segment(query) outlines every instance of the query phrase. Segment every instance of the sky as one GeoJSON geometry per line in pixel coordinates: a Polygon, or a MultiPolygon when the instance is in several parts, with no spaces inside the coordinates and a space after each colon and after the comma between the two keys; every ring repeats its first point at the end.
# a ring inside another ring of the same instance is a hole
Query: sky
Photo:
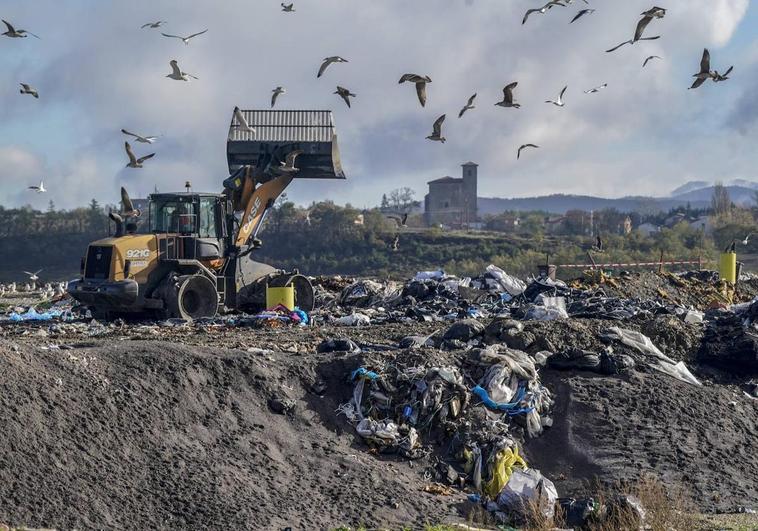
{"type": "Polygon", "coordinates": [[[668,10],[664,19],[651,21],[644,35],[662,38],[623,47],[612,54],[603,51],[632,36],[641,12],[652,7],[652,0],[578,0],[520,23],[526,9],[542,4],[537,0],[294,0],[296,13],[283,13],[278,0],[0,0],[0,17],[42,38],[0,39],[0,205],[45,208],[51,199],[58,208],[74,208],[92,200],[116,204],[120,185],[136,198],[154,190],[180,191],[188,179],[197,191],[217,192],[228,173],[225,144],[233,108],[268,108],[273,87],[286,87],[277,109],[333,109],[346,180],[293,181],[286,194],[300,205],[327,199],[360,207],[376,206],[385,192],[409,185],[422,200],[428,181],[447,175],[460,176],[460,164],[470,160],[479,164],[479,196],[520,197],[562,192],[603,196],[664,195],[689,180],[758,180],[758,6],[749,0],[655,0],[668,10]],[[705,46],[710,50],[713,69],[735,68],[729,80],[688,90],[705,46]],[[121,128],[161,138],[152,146],[130,142],[137,155],[157,153],[142,169],[127,169],[121,128]],[[397,84],[404,72],[431,76],[427,105],[420,107],[412,84],[397,84]],[[186,83],[166,78],[171,58],[200,79],[186,83]],[[505,85],[518,80],[515,97],[521,109],[496,107],[505,85]],[[439,115],[446,114],[443,144],[425,139],[439,115]],[[336,54],[350,62],[331,66],[319,80],[315,76],[322,59],[336,54]],[[350,109],[333,93],[339,84],[358,94],[350,109]],[[207,29],[188,46],[159,33],[190,34],[207,29]],[[458,112],[472,93],[477,93],[476,107],[459,119],[458,112]],[[544,104],[567,85],[564,108],[544,104]],[[39,89],[40,99],[18,93],[22,81],[39,89]],[[517,148],[526,142],[540,145],[516,159],[517,148]],[[44,179],[47,194],[36,194],[26,189],[44,179]],[[589,7],[597,10],[569,25],[578,10],[589,7]],[[167,20],[162,29],[140,29],[142,23],[167,20]],[[582,92],[604,82],[609,86],[595,95],[582,92]],[[641,68],[649,54],[663,57],[641,68]]]}

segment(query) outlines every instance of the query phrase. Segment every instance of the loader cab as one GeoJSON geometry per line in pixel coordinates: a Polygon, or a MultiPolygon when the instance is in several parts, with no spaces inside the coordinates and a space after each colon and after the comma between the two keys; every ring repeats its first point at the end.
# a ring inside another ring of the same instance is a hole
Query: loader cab
{"type": "Polygon", "coordinates": [[[186,193],[166,193],[164,194],[151,194],[149,201],[149,231],[158,238],[160,256],[164,259],[194,259],[205,261],[221,259],[224,255],[227,232],[226,221],[227,205],[226,198],[220,194],[186,193]]]}

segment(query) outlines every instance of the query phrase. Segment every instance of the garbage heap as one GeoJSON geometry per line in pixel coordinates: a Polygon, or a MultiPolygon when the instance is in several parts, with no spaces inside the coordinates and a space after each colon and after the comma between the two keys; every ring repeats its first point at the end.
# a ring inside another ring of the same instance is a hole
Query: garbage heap
{"type": "Polygon", "coordinates": [[[550,494],[544,501],[545,514],[552,516],[557,495],[551,482],[529,467],[520,453],[518,441],[527,436],[536,437],[552,422],[550,412],[553,402],[550,392],[541,384],[535,359],[523,352],[499,344],[468,350],[452,363],[443,364],[431,349],[407,349],[389,354],[369,353],[360,358],[361,365],[350,372],[348,379],[352,388],[351,399],[337,409],[355,427],[356,433],[377,453],[397,453],[409,459],[427,458],[430,491],[441,493],[452,486],[469,488],[478,494],[477,499],[496,512],[507,511],[509,515],[525,489],[542,485],[550,494]],[[516,470],[520,471],[515,482],[519,487],[508,495],[506,487],[516,470]]]}

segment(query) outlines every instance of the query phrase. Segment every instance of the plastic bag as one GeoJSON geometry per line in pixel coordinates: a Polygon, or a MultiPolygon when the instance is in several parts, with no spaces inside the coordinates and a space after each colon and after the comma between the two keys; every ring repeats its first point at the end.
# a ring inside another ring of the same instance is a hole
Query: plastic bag
{"type": "Polygon", "coordinates": [[[501,269],[494,265],[489,265],[486,269],[487,273],[496,280],[500,287],[502,292],[506,292],[513,296],[517,296],[524,292],[527,286],[523,281],[506,273],[501,269]]]}
{"type": "Polygon", "coordinates": [[[527,465],[525,461],[519,454],[517,445],[512,448],[508,447],[500,450],[496,453],[492,466],[491,473],[491,479],[484,484],[484,492],[494,499],[502,491],[504,486],[508,483],[514,472],[514,466],[518,466],[526,469],[527,465]]]}
{"type": "Polygon", "coordinates": [[[557,491],[552,481],[546,478],[536,469],[530,469],[524,470],[514,469],[509,479],[497,498],[498,505],[504,511],[524,518],[533,504],[537,504],[541,513],[548,519],[554,517],[555,503],[558,497],[557,491]]]}
{"type": "Polygon", "coordinates": [[[370,318],[366,315],[359,313],[353,313],[353,314],[336,319],[335,324],[341,326],[369,326],[371,323],[370,318]]]}
{"type": "Polygon", "coordinates": [[[626,345],[636,349],[636,350],[655,359],[651,364],[652,368],[669,375],[684,382],[698,386],[702,385],[691,373],[684,362],[676,362],[661,352],[652,342],[648,337],[641,333],[636,331],[616,327],[612,327],[605,333],[605,337],[617,340],[626,345]]]}
{"type": "Polygon", "coordinates": [[[421,271],[417,273],[413,280],[419,281],[421,280],[425,280],[429,279],[438,281],[442,279],[447,275],[445,273],[442,269],[437,271],[421,271]]]}

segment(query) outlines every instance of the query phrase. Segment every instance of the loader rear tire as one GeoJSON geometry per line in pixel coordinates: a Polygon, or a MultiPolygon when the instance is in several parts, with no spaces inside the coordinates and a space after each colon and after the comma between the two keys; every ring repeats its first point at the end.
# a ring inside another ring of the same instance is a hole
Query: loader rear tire
{"type": "Polygon", "coordinates": [[[194,275],[183,278],[178,289],[175,308],[178,317],[185,319],[197,319],[207,317],[214,317],[218,310],[218,293],[215,285],[207,277],[200,275],[194,275]]]}

